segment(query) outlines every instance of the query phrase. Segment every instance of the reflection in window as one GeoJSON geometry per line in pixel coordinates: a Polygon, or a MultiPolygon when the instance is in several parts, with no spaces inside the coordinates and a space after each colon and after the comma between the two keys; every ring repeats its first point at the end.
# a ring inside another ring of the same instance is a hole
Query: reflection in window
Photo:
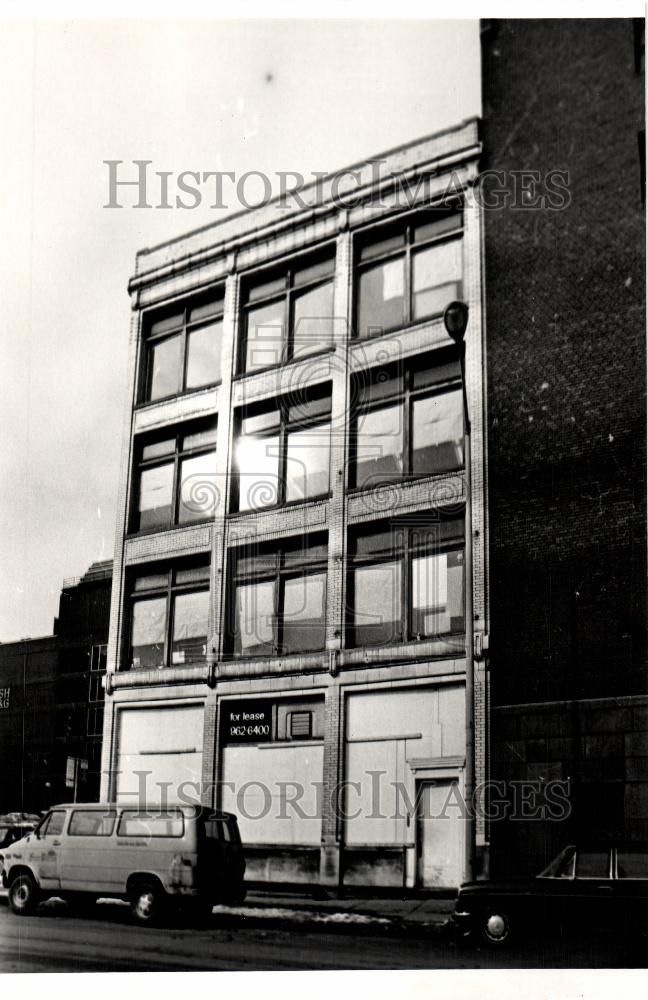
{"type": "Polygon", "coordinates": [[[270,272],[263,272],[250,278],[243,288],[244,346],[241,355],[241,369],[247,373],[279,365],[291,359],[322,351],[332,343],[333,329],[333,278],[335,263],[332,255],[309,262],[293,262],[270,272]]]}
{"type": "Polygon", "coordinates": [[[139,449],[139,472],[133,530],[157,530],[214,516],[217,497],[215,463],[216,423],[211,420],[208,424],[191,425],[189,430],[181,427],[174,433],[165,432],[165,438],[145,438],[139,449]]]}
{"type": "Polygon", "coordinates": [[[330,440],[330,390],[319,388],[308,393],[297,393],[248,408],[240,414],[234,452],[237,492],[233,501],[234,509],[240,511],[257,510],[289,502],[295,502],[325,495],[329,490],[330,440]]]}
{"type": "Polygon", "coordinates": [[[423,476],[453,471],[463,466],[463,406],[459,364],[446,352],[438,352],[438,362],[433,354],[413,357],[402,364],[372,370],[356,377],[355,396],[357,403],[352,435],[352,461],[350,485],[363,488],[400,480],[409,476],[423,476]]]}
{"type": "Polygon", "coordinates": [[[306,539],[286,540],[280,548],[274,543],[266,543],[256,549],[242,549],[234,558],[231,634],[231,650],[235,656],[257,656],[299,652],[321,649],[325,647],[327,559],[326,541],[320,535],[306,539]]]}
{"type": "Polygon", "coordinates": [[[399,522],[381,523],[357,531],[350,539],[348,643],[354,646],[370,646],[409,640],[429,639],[460,632],[464,630],[463,521],[431,518],[429,526],[419,523],[414,526],[399,522]]]}
{"type": "Polygon", "coordinates": [[[451,301],[461,298],[462,254],[461,232],[462,220],[461,213],[438,209],[422,217],[392,226],[379,227],[360,238],[358,250],[356,323],[358,337],[367,337],[400,327],[409,322],[442,313],[451,301]]]}
{"type": "Polygon", "coordinates": [[[142,574],[134,578],[130,606],[130,665],[135,669],[160,668],[171,665],[205,662],[208,631],[209,594],[209,566],[203,562],[157,573],[142,574]]]}
{"type": "Polygon", "coordinates": [[[221,292],[168,309],[154,311],[146,317],[145,345],[144,356],[146,368],[142,401],[153,401],[218,382],[221,376],[222,312],[223,302],[221,292]]]}

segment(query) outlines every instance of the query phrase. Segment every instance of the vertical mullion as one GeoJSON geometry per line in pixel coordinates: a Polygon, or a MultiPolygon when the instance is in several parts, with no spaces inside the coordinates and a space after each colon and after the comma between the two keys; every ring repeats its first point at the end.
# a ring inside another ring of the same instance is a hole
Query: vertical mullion
{"type": "Polygon", "coordinates": [[[410,553],[409,549],[410,539],[410,529],[405,528],[404,549],[402,559],[402,579],[401,583],[402,593],[402,609],[401,613],[402,629],[402,636],[403,642],[410,638],[410,611],[409,602],[411,586],[410,585],[410,553]]]}
{"type": "Polygon", "coordinates": [[[274,651],[275,655],[281,655],[283,644],[283,621],[281,611],[283,604],[283,575],[279,566],[277,566],[275,578],[275,591],[274,608],[275,618],[273,640],[274,651]]]}
{"type": "Polygon", "coordinates": [[[279,442],[278,475],[279,480],[278,487],[278,501],[280,505],[285,505],[287,492],[286,478],[287,468],[287,441],[288,407],[283,396],[280,402],[280,425],[279,442]]]}
{"type": "Polygon", "coordinates": [[[413,317],[412,296],[411,263],[411,227],[408,225],[406,229],[406,246],[405,250],[406,256],[405,280],[406,284],[406,300],[407,308],[406,323],[411,322],[413,317]]]}
{"type": "Polygon", "coordinates": [[[285,318],[284,335],[282,349],[282,359],[286,362],[292,359],[293,352],[293,337],[292,324],[293,318],[292,303],[293,299],[292,288],[292,280],[290,271],[287,277],[287,286],[284,303],[284,314],[285,318]]]}
{"type": "Polygon", "coordinates": [[[172,499],[171,526],[178,524],[179,520],[180,488],[181,488],[180,479],[181,457],[181,436],[179,432],[176,436],[174,454],[173,494],[172,499]]]}
{"type": "Polygon", "coordinates": [[[171,570],[169,574],[169,579],[167,587],[167,603],[165,637],[165,647],[163,660],[165,666],[170,666],[171,640],[171,634],[173,615],[172,606],[173,584],[173,574],[171,570]]]}
{"type": "Polygon", "coordinates": [[[181,381],[180,392],[184,392],[186,387],[187,346],[188,334],[188,307],[186,307],[184,313],[182,336],[181,363],[181,381]]]}
{"type": "Polygon", "coordinates": [[[403,452],[404,472],[405,476],[409,476],[412,472],[411,449],[411,421],[412,417],[410,389],[410,369],[406,365],[404,373],[404,388],[402,418],[403,422],[403,452]]]}

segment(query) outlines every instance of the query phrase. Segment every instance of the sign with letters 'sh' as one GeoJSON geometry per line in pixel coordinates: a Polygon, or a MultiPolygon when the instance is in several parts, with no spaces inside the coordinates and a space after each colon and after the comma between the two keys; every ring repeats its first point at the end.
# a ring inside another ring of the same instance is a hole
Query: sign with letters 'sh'
{"type": "Polygon", "coordinates": [[[257,701],[226,701],[223,705],[221,711],[221,730],[223,743],[258,742],[269,742],[272,738],[272,700],[259,700],[257,701]]]}

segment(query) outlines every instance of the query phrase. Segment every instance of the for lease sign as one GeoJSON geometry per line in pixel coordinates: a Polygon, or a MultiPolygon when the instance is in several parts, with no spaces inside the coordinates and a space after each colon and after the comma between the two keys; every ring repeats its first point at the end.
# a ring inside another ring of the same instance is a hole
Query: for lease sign
{"type": "Polygon", "coordinates": [[[268,700],[247,701],[225,702],[221,710],[221,725],[222,741],[226,743],[247,742],[263,742],[272,740],[272,702],[268,700]]]}

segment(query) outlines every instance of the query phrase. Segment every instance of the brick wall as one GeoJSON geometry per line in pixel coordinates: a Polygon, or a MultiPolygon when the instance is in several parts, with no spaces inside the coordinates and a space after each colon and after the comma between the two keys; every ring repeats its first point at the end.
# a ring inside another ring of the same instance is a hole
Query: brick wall
{"type": "Polygon", "coordinates": [[[512,208],[485,210],[485,268],[488,326],[488,437],[490,510],[491,666],[494,754],[501,753],[503,716],[497,707],[516,703],[638,695],[646,692],[646,568],[645,207],[641,198],[638,131],[643,128],[644,77],[636,72],[632,21],[628,20],[495,21],[483,27],[483,57],[485,170],[505,171],[505,187],[513,190],[515,170],[568,171],[569,205],[561,210],[512,208]]]}

